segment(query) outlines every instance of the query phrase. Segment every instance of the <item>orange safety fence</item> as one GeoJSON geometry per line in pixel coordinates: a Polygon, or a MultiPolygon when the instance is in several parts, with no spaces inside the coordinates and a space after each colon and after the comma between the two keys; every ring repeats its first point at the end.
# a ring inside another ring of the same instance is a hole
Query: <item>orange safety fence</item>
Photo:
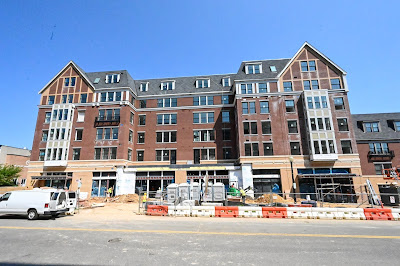
{"type": "Polygon", "coordinates": [[[365,216],[367,220],[394,220],[394,218],[390,209],[383,209],[369,208],[365,208],[364,211],[365,216]]]}
{"type": "Polygon", "coordinates": [[[167,216],[168,214],[168,206],[156,205],[148,205],[146,214],[148,215],[157,216],[167,216]]]}
{"type": "Polygon", "coordinates": [[[234,206],[230,207],[226,206],[215,206],[215,217],[228,217],[230,218],[235,217],[239,217],[239,210],[238,206],[234,206]]]}
{"type": "Polygon", "coordinates": [[[284,207],[262,207],[262,212],[263,218],[287,218],[287,209],[284,207]]]}

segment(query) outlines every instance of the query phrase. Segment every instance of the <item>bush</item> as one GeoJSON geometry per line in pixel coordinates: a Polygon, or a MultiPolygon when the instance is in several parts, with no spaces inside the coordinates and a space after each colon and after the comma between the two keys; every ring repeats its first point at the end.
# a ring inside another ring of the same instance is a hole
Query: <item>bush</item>
{"type": "Polygon", "coordinates": [[[0,186],[10,186],[15,185],[15,184],[14,180],[20,176],[19,172],[20,173],[22,169],[22,168],[17,166],[11,165],[0,165],[0,186]]]}

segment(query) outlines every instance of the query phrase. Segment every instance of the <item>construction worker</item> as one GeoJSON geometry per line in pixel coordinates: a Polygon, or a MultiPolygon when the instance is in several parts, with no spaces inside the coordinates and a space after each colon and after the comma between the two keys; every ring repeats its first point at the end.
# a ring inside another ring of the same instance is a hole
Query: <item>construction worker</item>
{"type": "Polygon", "coordinates": [[[242,198],[242,203],[245,204],[245,202],[246,192],[242,189],[244,188],[240,187],[240,194],[242,198]]]}
{"type": "Polygon", "coordinates": [[[143,203],[144,206],[147,201],[147,193],[144,193],[142,201],[143,203]]]}
{"type": "Polygon", "coordinates": [[[113,189],[111,186],[107,191],[108,197],[112,197],[113,189]]]}

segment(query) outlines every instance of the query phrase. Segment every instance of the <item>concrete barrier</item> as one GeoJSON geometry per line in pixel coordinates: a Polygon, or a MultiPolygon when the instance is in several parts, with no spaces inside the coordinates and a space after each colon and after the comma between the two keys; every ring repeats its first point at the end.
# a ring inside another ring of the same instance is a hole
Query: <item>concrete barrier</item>
{"type": "Polygon", "coordinates": [[[262,208],[260,207],[255,207],[239,206],[239,217],[257,218],[262,218],[262,208]]]}
{"type": "Polygon", "coordinates": [[[215,217],[215,207],[213,206],[193,206],[191,216],[194,217],[215,217]]]}
{"type": "Polygon", "coordinates": [[[288,218],[297,219],[311,219],[313,218],[311,208],[307,207],[289,207],[288,206],[287,211],[288,218]]]}

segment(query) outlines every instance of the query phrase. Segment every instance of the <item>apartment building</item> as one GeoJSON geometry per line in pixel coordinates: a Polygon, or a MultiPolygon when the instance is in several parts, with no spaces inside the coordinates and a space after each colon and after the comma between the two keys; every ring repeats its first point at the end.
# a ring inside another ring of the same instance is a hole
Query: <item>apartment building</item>
{"type": "Polygon", "coordinates": [[[31,151],[25,148],[18,148],[4,145],[0,145],[0,165],[12,165],[17,166],[22,168],[20,173],[18,174],[20,175],[17,180],[15,180],[17,185],[21,186],[25,186],[26,184],[29,160],[31,155],[31,151]]]}
{"type": "Polygon", "coordinates": [[[387,185],[399,182],[394,178],[388,179],[387,172],[385,173],[384,169],[400,168],[400,113],[376,113],[374,114],[356,114],[352,115],[353,123],[356,138],[357,146],[359,153],[363,177],[369,179],[377,192],[383,190],[387,185]]]}
{"type": "Polygon", "coordinates": [[[144,80],[134,80],[126,70],[87,73],[71,61],[39,92],[41,98],[33,144],[29,175],[31,186],[49,186],[77,188],[78,183],[82,184],[81,191],[87,192],[92,196],[104,196],[107,188],[114,187],[116,194],[133,193],[137,190],[152,191],[165,188],[169,183],[198,182],[205,179],[245,187],[253,187],[256,193],[270,192],[274,185],[282,192],[316,193],[336,184],[348,192],[354,190],[354,185],[361,182],[361,170],[347,96],[348,90],[345,71],[308,43],[304,43],[293,57],[285,59],[246,61],[241,63],[236,73],[187,77],[174,77],[144,80]]]}

